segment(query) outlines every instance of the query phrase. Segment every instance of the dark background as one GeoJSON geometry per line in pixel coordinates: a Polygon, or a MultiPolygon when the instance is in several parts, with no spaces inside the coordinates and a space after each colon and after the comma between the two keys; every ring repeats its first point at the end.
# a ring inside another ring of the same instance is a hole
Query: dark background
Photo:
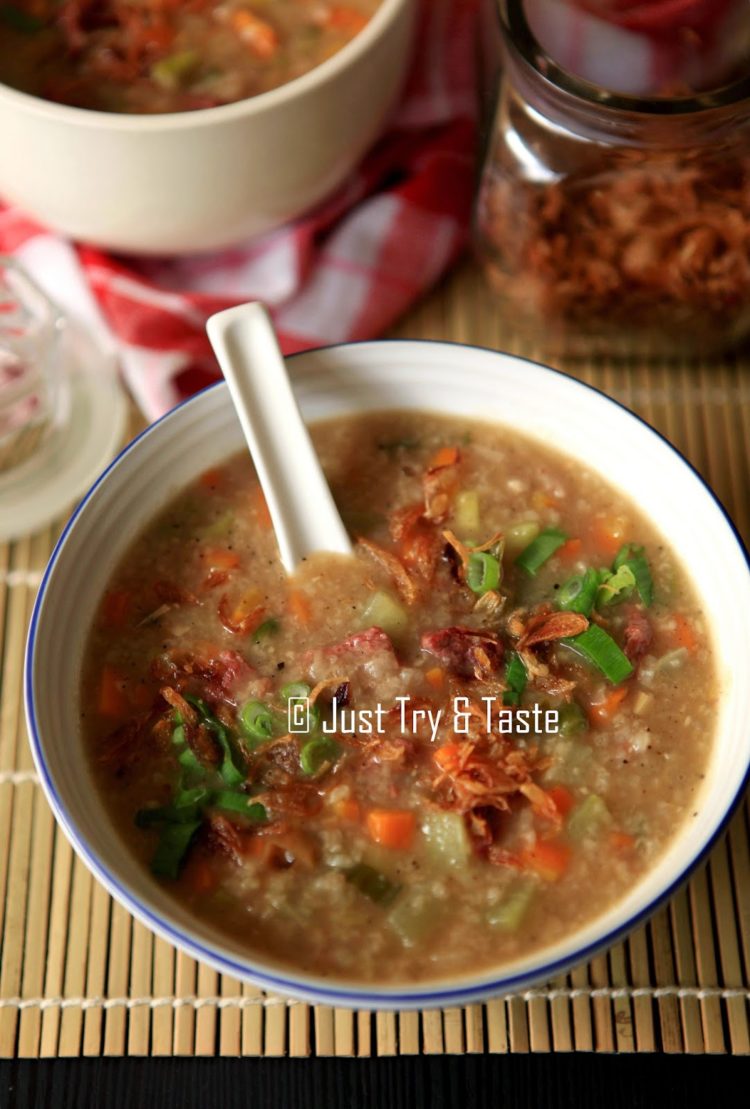
{"type": "Polygon", "coordinates": [[[91,1105],[108,1109],[193,1109],[219,1109],[281,1107],[285,1109],[353,1109],[357,1107],[384,1109],[475,1109],[555,1109],[565,1107],[608,1109],[695,1105],[740,1106],[750,1101],[750,1060],[724,1057],[668,1056],[601,1056],[580,1054],[567,1056],[537,1055],[415,1057],[366,1060],[316,1059],[289,1060],[257,1059],[59,1059],[47,1061],[16,1061],[0,1063],[0,1106],[4,1109],[49,1109],[52,1105],[73,1109],[91,1105]]]}

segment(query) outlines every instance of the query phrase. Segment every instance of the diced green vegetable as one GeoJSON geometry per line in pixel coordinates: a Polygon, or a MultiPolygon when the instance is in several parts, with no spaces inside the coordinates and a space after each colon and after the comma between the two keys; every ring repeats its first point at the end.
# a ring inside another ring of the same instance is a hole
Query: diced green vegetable
{"type": "Polygon", "coordinates": [[[469,555],[466,573],[466,583],[472,591],[480,595],[496,589],[500,583],[501,569],[499,561],[487,552],[474,552],[469,555]]]}
{"type": "Polygon", "coordinates": [[[528,676],[525,664],[517,652],[512,652],[507,660],[505,671],[505,681],[506,689],[503,696],[503,701],[506,706],[517,705],[526,687],[528,676]]]}
{"type": "Polygon", "coordinates": [[[202,805],[208,796],[208,791],[202,787],[196,789],[180,791],[171,805],[153,807],[139,810],[135,816],[135,822],[137,826],[143,828],[152,826],[159,823],[188,823],[196,821],[199,817],[202,805]]]}
{"type": "Polygon", "coordinates": [[[645,556],[645,547],[632,544],[624,544],[616,556],[613,565],[615,571],[620,570],[622,566],[627,566],[633,574],[636,587],[643,603],[648,607],[652,604],[654,591],[652,575],[648,561],[645,556]]]}
{"type": "Polygon", "coordinates": [[[627,678],[633,671],[632,665],[613,638],[598,625],[592,623],[586,630],[577,636],[560,641],[579,652],[601,671],[608,680],[614,684],[618,684],[627,678]]]}
{"type": "Polygon", "coordinates": [[[572,839],[579,841],[598,831],[600,827],[612,820],[606,805],[602,798],[595,794],[590,794],[574,809],[568,820],[566,828],[567,835],[572,839]]]}
{"type": "Polygon", "coordinates": [[[180,51],[161,59],[152,65],[150,71],[150,76],[160,87],[170,90],[178,89],[188,83],[195,72],[200,62],[200,57],[196,51],[190,50],[180,51]]]}
{"type": "Polygon", "coordinates": [[[198,712],[204,725],[209,728],[217,740],[222,752],[222,760],[219,770],[221,776],[226,785],[231,786],[237,785],[246,779],[244,771],[238,764],[238,757],[233,750],[228,731],[224,726],[210,711],[207,705],[200,699],[187,694],[185,698],[198,712]]]}
{"type": "Polygon", "coordinates": [[[163,828],[154,854],[151,861],[151,869],[154,874],[161,877],[177,878],[184,859],[194,835],[200,826],[201,820],[191,822],[181,823],[166,823],[163,828]]]}
{"type": "Polygon", "coordinates": [[[560,589],[557,598],[558,607],[562,610],[580,613],[589,616],[593,608],[600,582],[599,573],[594,569],[589,568],[582,574],[576,575],[567,580],[560,589]]]}
{"type": "Polygon", "coordinates": [[[229,813],[240,815],[254,823],[264,823],[267,819],[267,812],[263,804],[254,800],[245,793],[233,791],[220,791],[211,798],[210,802],[213,807],[229,813]]]}
{"type": "Polygon", "coordinates": [[[305,742],[300,751],[300,765],[303,772],[311,776],[316,774],[327,764],[335,762],[340,753],[340,745],[329,736],[320,736],[305,742]]]}
{"type": "Polygon", "coordinates": [[[403,606],[388,593],[384,591],[377,591],[370,597],[362,614],[362,624],[367,627],[378,626],[390,636],[396,638],[403,634],[409,625],[409,617],[403,606]]]}
{"type": "Polygon", "coordinates": [[[480,524],[479,495],[475,490],[467,490],[457,493],[453,517],[454,529],[460,537],[475,536],[479,534],[480,524]]]}
{"type": "Polygon", "coordinates": [[[15,3],[1,3],[0,8],[0,21],[12,30],[24,34],[33,34],[43,29],[45,25],[43,20],[24,10],[15,3]]]}
{"type": "Polygon", "coordinates": [[[261,701],[251,700],[243,706],[239,715],[240,723],[245,733],[254,740],[262,742],[271,738],[274,733],[274,717],[270,708],[261,701]]]}
{"type": "Polygon", "coordinates": [[[233,511],[229,510],[201,530],[202,537],[206,539],[213,539],[226,538],[232,531],[235,521],[235,515],[233,511]]]}
{"type": "Polygon", "coordinates": [[[457,813],[434,811],[426,815],[422,823],[422,831],[425,838],[427,852],[433,861],[452,867],[461,867],[467,864],[471,855],[471,847],[463,816],[457,813]]]}
{"type": "Polygon", "coordinates": [[[628,563],[624,563],[613,573],[608,575],[600,581],[596,597],[597,608],[601,609],[622,601],[631,595],[632,591],[637,583],[634,574],[628,563]]]}
{"type": "Polygon", "coordinates": [[[280,624],[278,620],[274,618],[270,618],[259,625],[253,635],[253,643],[258,644],[265,640],[278,633],[280,628],[280,624]]]}
{"type": "Polygon", "coordinates": [[[280,698],[286,703],[292,700],[303,700],[309,697],[311,690],[310,685],[304,682],[289,682],[280,689],[280,698]]]}
{"type": "Polygon", "coordinates": [[[538,522],[529,520],[518,522],[508,527],[505,532],[505,544],[509,555],[513,556],[521,552],[530,545],[540,532],[540,526],[538,522]]]}
{"type": "Polygon", "coordinates": [[[585,733],[588,729],[588,722],[581,706],[573,701],[561,706],[558,711],[558,734],[564,738],[567,738],[585,733]]]}
{"type": "Polygon", "coordinates": [[[540,532],[537,536],[515,559],[515,564],[531,576],[535,576],[541,567],[567,540],[568,536],[557,528],[549,528],[540,532]]]}
{"type": "Polygon", "coordinates": [[[399,898],[388,914],[388,921],[406,947],[413,947],[425,941],[438,925],[442,916],[442,904],[423,890],[413,888],[399,898]]]}
{"type": "Polygon", "coordinates": [[[486,915],[487,922],[491,927],[508,932],[517,931],[521,926],[532,901],[537,888],[536,882],[530,879],[515,884],[501,902],[490,907],[486,915]]]}
{"type": "Polygon", "coordinates": [[[689,655],[687,648],[681,647],[668,652],[656,660],[654,667],[654,671],[659,672],[666,670],[677,670],[684,664],[689,655]]]}
{"type": "Polygon", "coordinates": [[[363,894],[375,903],[386,906],[393,902],[400,890],[400,886],[389,879],[386,875],[365,863],[359,863],[345,871],[347,880],[363,894]]]}

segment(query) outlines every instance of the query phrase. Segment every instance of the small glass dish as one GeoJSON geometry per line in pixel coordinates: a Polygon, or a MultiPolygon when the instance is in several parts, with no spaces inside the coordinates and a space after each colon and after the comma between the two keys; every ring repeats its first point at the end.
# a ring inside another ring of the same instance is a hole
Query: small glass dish
{"type": "Polygon", "coordinates": [[[0,256],[0,473],[4,473],[27,461],[35,453],[56,422],[60,421],[66,407],[67,381],[61,357],[60,340],[65,324],[64,316],[19,264],[10,258],[0,256]]]}

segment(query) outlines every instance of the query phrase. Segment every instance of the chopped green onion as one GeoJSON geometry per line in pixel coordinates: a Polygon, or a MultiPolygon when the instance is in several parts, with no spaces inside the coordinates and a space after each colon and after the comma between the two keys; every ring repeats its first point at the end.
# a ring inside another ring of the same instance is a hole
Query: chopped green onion
{"type": "Polygon", "coordinates": [[[195,822],[199,817],[201,805],[208,796],[208,791],[202,788],[198,788],[190,790],[182,790],[171,805],[148,808],[140,810],[135,814],[135,822],[138,827],[144,828],[160,823],[170,823],[174,824],[195,822]]]}
{"type": "Polygon", "coordinates": [[[303,772],[307,775],[311,776],[316,774],[327,764],[334,762],[340,753],[340,746],[330,737],[322,736],[310,740],[304,744],[300,750],[300,765],[303,772]]]}
{"type": "Polygon", "coordinates": [[[345,871],[347,880],[362,893],[374,902],[383,905],[388,905],[394,900],[400,890],[400,886],[392,881],[382,873],[365,863],[359,863],[345,871]]]}
{"type": "Polygon", "coordinates": [[[226,785],[231,786],[239,784],[245,780],[245,772],[236,763],[228,731],[210,711],[207,705],[200,699],[187,694],[185,699],[197,710],[203,722],[211,731],[217,740],[222,751],[222,760],[219,772],[226,785]]]}
{"type": "Polygon", "coordinates": [[[597,595],[597,607],[602,608],[625,600],[631,593],[636,584],[636,579],[629,564],[623,563],[614,573],[608,574],[599,584],[597,595]]]}
{"type": "Polygon", "coordinates": [[[241,815],[254,823],[264,823],[267,819],[267,812],[263,804],[254,800],[245,793],[233,791],[219,791],[211,800],[211,805],[223,811],[241,815]]]}
{"type": "Polygon", "coordinates": [[[242,727],[246,734],[256,740],[263,741],[272,738],[274,731],[274,721],[273,712],[262,702],[254,700],[248,702],[242,707],[239,718],[242,727]]]}
{"type": "Polygon", "coordinates": [[[576,701],[562,705],[558,711],[558,734],[564,738],[568,738],[584,733],[588,728],[588,723],[585,715],[580,705],[576,701]]]}
{"type": "Polygon", "coordinates": [[[158,876],[172,878],[177,878],[183,861],[194,835],[200,826],[201,820],[184,823],[168,823],[164,825],[154,854],[151,861],[151,871],[158,876]]]}
{"type": "Polygon", "coordinates": [[[584,574],[574,576],[567,580],[562,586],[557,597],[558,607],[562,610],[574,612],[589,616],[593,608],[600,582],[599,573],[593,569],[587,569],[584,574]]]}
{"type": "Polygon", "coordinates": [[[376,591],[369,599],[363,611],[361,621],[364,627],[378,626],[391,637],[396,638],[408,628],[409,618],[405,609],[388,593],[384,591],[376,591]]]}
{"type": "Polygon", "coordinates": [[[509,657],[505,670],[505,680],[506,690],[503,696],[504,705],[517,705],[526,686],[528,677],[525,664],[517,652],[513,652],[509,657]]]}
{"type": "Polygon", "coordinates": [[[280,696],[283,701],[288,704],[292,700],[303,700],[309,697],[311,692],[311,688],[307,683],[301,682],[292,682],[283,686],[280,691],[280,696]]]}
{"type": "Polygon", "coordinates": [[[470,589],[477,594],[484,594],[496,589],[500,582],[500,576],[501,570],[499,560],[486,552],[474,552],[469,555],[466,573],[466,582],[470,589]]]}
{"type": "Polygon", "coordinates": [[[578,651],[603,673],[606,678],[614,684],[618,684],[628,677],[633,671],[632,665],[613,638],[598,625],[592,623],[586,631],[575,637],[563,639],[562,642],[578,651]]]}
{"type": "Polygon", "coordinates": [[[279,631],[280,627],[279,621],[274,618],[271,618],[261,623],[254,633],[253,638],[254,643],[257,644],[275,634],[279,631]]]}
{"type": "Polygon", "coordinates": [[[453,517],[454,529],[460,537],[475,535],[479,533],[480,525],[479,494],[473,490],[468,490],[457,493],[453,517]]]}
{"type": "Polygon", "coordinates": [[[616,556],[613,565],[614,570],[618,571],[622,566],[627,566],[633,574],[636,588],[644,604],[647,608],[653,603],[653,581],[649,564],[645,556],[645,547],[633,544],[624,544],[616,556]]]}
{"type": "Polygon", "coordinates": [[[515,563],[531,576],[535,575],[541,567],[567,540],[568,536],[557,528],[549,528],[540,532],[538,536],[516,557],[515,563]]]}

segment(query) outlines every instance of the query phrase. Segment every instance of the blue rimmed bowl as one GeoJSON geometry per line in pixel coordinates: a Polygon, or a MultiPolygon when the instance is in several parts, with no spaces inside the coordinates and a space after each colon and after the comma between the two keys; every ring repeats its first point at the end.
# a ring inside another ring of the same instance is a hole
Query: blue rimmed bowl
{"type": "Polygon", "coordinates": [[[221,971],[277,992],[318,1003],[365,1008],[413,1008],[452,1006],[519,990],[555,976],[621,937],[670,895],[706,853],[725,826],[746,785],[750,760],[750,685],[744,678],[750,651],[750,576],[747,555],[729,519],[701,478],[669,443],[627,410],[595,390],[553,370],[508,355],[447,343],[396,341],[339,346],[296,356],[289,361],[296,393],[307,420],[382,409],[422,409],[497,422],[553,445],[595,471],[638,504],[679,553],[700,597],[721,677],[714,748],[694,813],[679,829],[661,857],[621,900],[580,929],[531,954],[488,970],[416,983],[401,981],[383,987],[350,979],[335,981],[252,954],[185,910],[130,853],[113,826],[90,773],[80,725],[80,670],[88,631],[110,575],[137,535],[184,485],[244,446],[226,387],[220,384],[194,397],[148,429],[122,452],[82,501],[53,552],[33,612],[27,648],[25,683],[27,717],[35,762],[52,809],[76,851],[113,896],[146,925],[177,946],[221,971]]]}

